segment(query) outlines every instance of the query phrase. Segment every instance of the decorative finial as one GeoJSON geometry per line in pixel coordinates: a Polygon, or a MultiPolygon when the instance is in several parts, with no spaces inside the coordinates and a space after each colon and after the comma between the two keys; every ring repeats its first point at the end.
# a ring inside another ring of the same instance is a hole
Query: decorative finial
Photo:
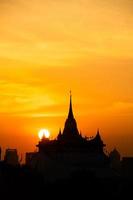
{"type": "Polygon", "coordinates": [[[61,127],[59,130],[59,134],[61,134],[61,127]]]}
{"type": "Polygon", "coordinates": [[[72,107],[72,98],[71,89],[70,91],[70,100],[69,111],[68,118],[74,118],[72,107]]]}

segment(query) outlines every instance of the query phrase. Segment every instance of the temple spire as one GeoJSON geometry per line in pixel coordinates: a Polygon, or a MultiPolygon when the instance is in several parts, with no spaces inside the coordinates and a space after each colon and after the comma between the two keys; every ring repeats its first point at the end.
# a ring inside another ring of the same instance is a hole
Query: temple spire
{"type": "Polygon", "coordinates": [[[100,135],[100,132],[98,127],[97,131],[97,135],[100,135]]]}
{"type": "Polygon", "coordinates": [[[68,116],[69,120],[70,118],[74,118],[72,106],[72,95],[70,90],[70,99],[69,112],[68,116]]]}

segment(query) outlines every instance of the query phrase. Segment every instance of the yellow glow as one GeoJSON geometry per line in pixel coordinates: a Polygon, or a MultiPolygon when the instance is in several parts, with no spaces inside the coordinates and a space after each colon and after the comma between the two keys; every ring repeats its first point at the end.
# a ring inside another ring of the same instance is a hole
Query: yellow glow
{"type": "Polygon", "coordinates": [[[133,73],[133,0],[70,0],[49,0],[51,1],[35,0],[26,1],[20,0],[2,0],[0,4],[0,73],[0,144],[3,148],[10,147],[17,148],[22,152],[34,150],[35,145],[38,140],[38,127],[42,127],[47,123],[47,127],[52,133],[53,138],[57,136],[59,128],[63,128],[67,116],[69,100],[69,90],[72,89],[73,95],[73,105],[75,117],[78,123],[78,127],[85,135],[89,136],[94,135],[98,127],[102,130],[102,137],[108,147],[113,147],[117,145],[123,155],[133,155],[133,73]],[[11,138],[15,138],[16,142],[11,138]]]}
{"type": "Polygon", "coordinates": [[[40,139],[45,138],[49,138],[50,137],[50,133],[49,130],[45,129],[41,129],[38,134],[38,135],[40,139]]]}

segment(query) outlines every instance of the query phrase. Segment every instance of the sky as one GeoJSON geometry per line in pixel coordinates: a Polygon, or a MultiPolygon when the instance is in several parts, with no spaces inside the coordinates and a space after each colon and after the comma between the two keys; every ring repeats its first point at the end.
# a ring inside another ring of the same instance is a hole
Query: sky
{"type": "Polygon", "coordinates": [[[31,0],[27,1],[23,0],[0,0],[0,144],[3,149],[8,148],[17,148],[20,154],[29,151],[34,151],[38,142],[38,133],[40,129],[47,128],[51,133],[51,138],[55,138],[59,132],[59,128],[63,128],[67,116],[69,103],[69,91],[72,90],[74,114],[78,124],[79,129],[83,135],[94,136],[98,128],[100,129],[102,138],[107,145],[107,152],[116,147],[119,150],[122,156],[133,156],[133,54],[133,0],[62,0],[31,0]]]}

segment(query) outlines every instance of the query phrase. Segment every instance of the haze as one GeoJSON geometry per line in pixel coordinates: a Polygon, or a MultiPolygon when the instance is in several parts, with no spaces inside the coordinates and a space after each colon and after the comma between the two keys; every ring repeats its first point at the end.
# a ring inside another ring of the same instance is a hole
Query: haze
{"type": "Polygon", "coordinates": [[[120,151],[122,155],[133,155],[133,127],[132,123],[133,119],[133,0],[70,0],[32,0],[28,1],[20,0],[0,0],[0,100],[0,145],[5,148],[9,147],[14,148],[18,148],[20,152],[32,151],[38,142],[38,131],[43,128],[49,129],[53,138],[58,134],[59,128],[63,128],[65,120],[67,116],[69,103],[69,90],[72,89],[74,111],[78,124],[79,129],[83,135],[95,135],[97,128],[100,128],[102,137],[107,146],[108,151],[115,147],[120,151]]]}

